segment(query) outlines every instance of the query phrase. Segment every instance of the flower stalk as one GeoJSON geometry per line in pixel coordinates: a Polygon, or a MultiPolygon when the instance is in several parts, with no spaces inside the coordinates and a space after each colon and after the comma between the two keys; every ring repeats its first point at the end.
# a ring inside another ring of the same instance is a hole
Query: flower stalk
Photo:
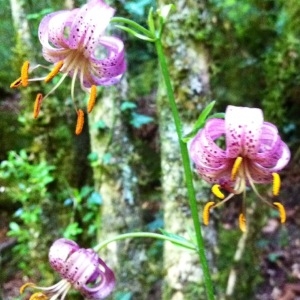
{"type": "Polygon", "coordinates": [[[207,258],[206,259],[204,240],[201,231],[201,226],[198,214],[198,210],[193,182],[193,178],[189,156],[188,152],[187,145],[182,139],[183,138],[182,125],[177,107],[169,73],[166,60],[163,49],[162,43],[160,38],[155,39],[155,45],[162,74],[166,88],[167,95],[172,113],[174,121],[179,142],[180,149],[183,165],[190,209],[191,209],[192,217],[195,231],[197,246],[197,251],[199,259],[202,269],[204,277],[204,282],[206,289],[207,299],[212,300],[214,299],[213,285],[212,282],[209,268],[207,258]]]}
{"type": "Polygon", "coordinates": [[[182,238],[183,239],[180,239],[161,234],[148,232],[130,232],[132,233],[127,233],[116,236],[115,236],[100,243],[94,247],[94,251],[98,252],[109,244],[113,242],[131,238],[150,238],[163,240],[168,241],[172,243],[182,247],[190,250],[197,251],[197,249],[195,245],[191,242],[182,238]]]}

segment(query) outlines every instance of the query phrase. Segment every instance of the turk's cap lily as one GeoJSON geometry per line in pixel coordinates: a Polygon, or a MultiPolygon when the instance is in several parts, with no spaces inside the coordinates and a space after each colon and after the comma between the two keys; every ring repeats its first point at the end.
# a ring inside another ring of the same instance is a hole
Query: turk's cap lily
{"type": "MultiPolygon", "coordinates": [[[[247,186],[251,186],[254,191],[259,198],[273,207],[278,209],[281,217],[281,221],[285,220],[285,212],[283,206],[278,202],[271,204],[259,194],[255,187],[255,184],[264,184],[273,182],[273,196],[279,195],[280,181],[279,172],[286,166],[290,159],[290,151],[288,147],[281,139],[276,126],[264,120],[262,111],[257,108],[238,107],[234,106],[228,106],[225,115],[225,120],[215,118],[208,120],[204,128],[199,131],[190,144],[189,151],[191,159],[195,165],[198,174],[206,181],[213,184],[212,192],[219,198],[224,200],[219,203],[209,202],[205,208],[203,214],[205,220],[207,220],[208,213],[211,208],[218,206],[228,200],[236,194],[244,193],[247,186]],[[220,189],[226,190],[229,194],[226,198],[220,189]]],[[[246,227],[245,211],[243,211],[239,219],[241,229],[246,227]]]]}
{"type": "Polygon", "coordinates": [[[11,88],[25,87],[32,82],[37,81],[51,82],[54,77],[61,73],[62,77],[45,96],[41,92],[37,95],[34,106],[34,118],[38,117],[42,102],[59,87],[64,80],[68,76],[72,78],[71,89],[71,95],[77,114],[77,123],[75,133],[80,134],[82,130],[84,122],[84,113],[82,109],[77,108],[78,104],[75,98],[75,83],[78,78],[82,90],[89,94],[87,113],[90,113],[95,105],[97,90],[97,86],[106,86],[118,83],[126,70],[126,65],[124,45],[123,41],[117,37],[105,34],[105,32],[115,11],[114,9],[101,0],[89,0],[83,7],[70,10],[63,10],[51,13],[47,15],[41,20],[38,31],[39,40],[42,46],[42,54],[45,60],[54,65],[48,66],[37,65],[32,67],[28,61],[24,63],[21,69],[21,76],[11,84],[11,88]],[[44,76],[33,78],[29,75],[40,67],[51,70],[44,76]]]}
{"type": "Polygon", "coordinates": [[[261,109],[242,107],[228,106],[226,110],[225,119],[209,119],[204,128],[200,130],[191,143],[189,150],[190,156],[195,165],[199,175],[209,182],[214,183],[231,182],[233,185],[235,180],[231,179],[232,168],[236,159],[241,156],[247,163],[247,174],[250,175],[251,181],[257,183],[265,183],[272,182],[272,173],[282,170],[287,164],[290,158],[290,152],[288,147],[281,139],[278,133],[276,126],[263,120],[263,115],[261,109]],[[225,138],[225,150],[216,142],[222,138],[225,138]]]}
{"type": "Polygon", "coordinates": [[[94,250],[90,249],[81,248],[74,242],[70,240],[62,238],[54,242],[49,251],[49,258],[50,264],[54,270],[58,272],[63,279],[56,284],[50,287],[42,287],[36,286],[32,283],[28,283],[21,287],[20,292],[22,293],[27,287],[31,287],[41,291],[33,294],[30,299],[32,300],[43,299],[56,299],[60,296],[63,300],[71,287],[77,290],[87,299],[97,300],[98,299],[104,299],[111,293],[115,286],[115,277],[113,272],[100,258],[94,250]]]}
{"type": "Polygon", "coordinates": [[[114,84],[119,81],[126,69],[126,65],[124,57],[124,44],[119,38],[103,34],[114,14],[115,10],[100,0],[91,0],[80,8],[55,12],[48,15],[43,18],[39,26],[39,38],[42,45],[42,51],[44,58],[49,62],[55,64],[63,60],[64,64],[60,71],[63,73],[67,73],[72,77],[78,75],[83,86],[88,88],[94,85],[109,85],[114,84]]]}

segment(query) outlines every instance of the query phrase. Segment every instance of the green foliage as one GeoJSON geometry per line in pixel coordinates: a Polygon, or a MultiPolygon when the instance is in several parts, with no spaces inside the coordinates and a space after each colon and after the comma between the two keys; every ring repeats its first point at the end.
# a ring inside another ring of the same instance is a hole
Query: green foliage
{"type": "Polygon", "coordinates": [[[18,153],[11,151],[9,152],[8,159],[1,162],[0,169],[0,178],[8,182],[12,182],[15,184],[7,186],[7,195],[15,202],[20,202],[25,205],[29,199],[33,202],[37,202],[47,197],[47,185],[54,180],[51,171],[54,170],[54,166],[49,165],[44,161],[37,164],[33,164],[33,159],[29,157],[25,150],[22,150],[18,153]]]}
{"type": "MultiPolygon", "coordinates": [[[[3,199],[0,201],[9,201],[15,204],[18,208],[13,216],[15,220],[10,223],[10,228],[8,235],[17,239],[18,243],[13,250],[17,257],[21,258],[19,267],[24,269],[25,272],[31,274],[31,269],[36,264],[31,260],[35,259],[40,260],[44,258],[39,245],[40,236],[43,232],[43,226],[41,221],[44,217],[43,204],[49,197],[47,187],[54,179],[52,175],[54,167],[43,161],[35,163],[33,158],[29,156],[25,150],[22,150],[18,153],[11,151],[8,155],[8,159],[1,162],[0,169],[0,177],[1,183],[4,188],[3,199]]],[[[44,271],[42,264],[39,271],[44,271]]],[[[44,240],[47,241],[46,237],[44,240]]]]}
{"type": "Polygon", "coordinates": [[[299,95],[299,71],[300,67],[299,50],[299,18],[300,4],[296,1],[286,1],[228,0],[224,1],[216,0],[209,0],[202,19],[203,29],[198,35],[200,40],[206,44],[210,54],[211,66],[210,64],[212,97],[217,100],[218,109],[223,108],[229,104],[263,107],[266,120],[277,123],[280,127],[293,125],[299,126],[299,120],[295,113],[299,95]]]}
{"type": "Polygon", "coordinates": [[[138,113],[133,110],[137,108],[137,106],[134,102],[128,101],[124,101],[121,105],[120,109],[122,110],[127,117],[128,119],[129,117],[129,123],[135,128],[140,128],[144,125],[151,123],[155,120],[151,117],[143,114],[138,113]]]}
{"type": "Polygon", "coordinates": [[[64,200],[64,205],[69,208],[73,208],[69,212],[69,223],[67,227],[63,232],[63,236],[70,239],[77,240],[80,235],[84,232],[85,239],[92,238],[96,236],[100,221],[101,221],[99,213],[102,202],[102,198],[100,194],[95,191],[93,187],[89,186],[84,186],[80,189],[72,189],[68,191],[68,198],[64,200]]]}
{"type": "MultiPolygon", "coordinates": [[[[203,128],[215,104],[215,101],[212,101],[202,110],[198,118],[194,124],[192,129],[191,132],[184,136],[182,140],[185,142],[187,142],[194,137],[201,128],[203,128]]],[[[225,115],[221,114],[214,115],[209,118],[216,117],[225,117],[223,116],[225,115]]]]}
{"type": "Polygon", "coordinates": [[[10,16],[11,12],[10,11],[10,5],[9,1],[1,0],[0,3],[1,8],[0,13],[1,22],[0,29],[0,86],[0,90],[8,91],[10,83],[15,79],[14,74],[10,72],[11,68],[11,62],[13,54],[10,50],[14,47],[14,37],[12,28],[13,28],[12,20],[6,16],[10,16]]]}

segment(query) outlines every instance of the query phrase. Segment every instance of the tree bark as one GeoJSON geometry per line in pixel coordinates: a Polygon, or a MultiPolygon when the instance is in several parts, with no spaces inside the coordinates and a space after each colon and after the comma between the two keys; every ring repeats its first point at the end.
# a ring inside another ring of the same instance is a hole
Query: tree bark
{"type": "Polygon", "coordinates": [[[16,34],[18,40],[23,43],[25,49],[30,49],[32,45],[31,42],[31,38],[28,21],[26,17],[26,13],[25,9],[26,1],[20,0],[10,0],[10,4],[11,8],[12,18],[16,34]]]}
{"type": "MultiPolygon", "coordinates": [[[[175,96],[185,131],[188,132],[191,126],[207,103],[209,92],[208,55],[197,39],[197,34],[200,30],[200,16],[204,9],[203,1],[191,0],[193,1],[177,1],[176,6],[176,12],[172,14],[164,32],[164,39],[165,51],[169,60],[169,67],[173,83],[175,96]]],[[[165,92],[164,84],[161,84],[157,103],[158,107],[161,145],[162,187],[164,210],[165,230],[190,238],[193,228],[184,180],[183,170],[179,147],[178,139],[165,92]]],[[[163,298],[167,300],[174,299],[205,299],[204,289],[199,284],[202,280],[202,272],[197,255],[176,247],[166,242],[164,260],[166,273],[163,298]]],[[[212,250],[216,243],[216,234],[212,224],[203,231],[206,238],[206,252],[212,266],[212,250]]],[[[208,200],[208,190],[200,180],[195,180],[199,203],[199,213],[201,212],[200,201],[208,200]]],[[[160,5],[167,4],[163,1],[159,1],[160,5]]]]}
{"type": "MultiPolygon", "coordinates": [[[[142,222],[138,198],[137,178],[131,164],[131,160],[134,155],[135,150],[126,130],[126,125],[122,119],[120,111],[121,99],[126,99],[126,94],[127,86],[125,77],[118,87],[113,87],[105,89],[92,113],[90,115],[90,127],[92,152],[98,156],[98,160],[94,164],[94,176],[96,188],[99,192],[103,200],[101,215],[101,227],[98,234],[98,242],[99,242],[123,233],[140,230],[142,226],[142,222]],[[106,127],[102,129],[95,129],[100,120],[106,127]]],[[[140,281],[142,271],[141,266],[145,258],[143,246],[139,246],[141,241],[135,240],[127,240],[123,242],[111,243],[106,248],[101,250],[100,255],[116,273],[118,285],[115,293],[128,293],[136,299],[142,299],[143,288],[140,281]]]]}

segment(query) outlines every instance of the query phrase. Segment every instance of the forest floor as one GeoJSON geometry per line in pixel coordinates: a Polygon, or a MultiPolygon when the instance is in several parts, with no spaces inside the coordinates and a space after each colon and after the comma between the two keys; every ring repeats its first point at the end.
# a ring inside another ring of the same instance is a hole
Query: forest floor
{"type": "MultiPolygon", "coordinates": [[[[284,226],[285,237],[282,236],[282,230],[279,230],[280,225],[276,218],[269,219],[267,223],[262,229],[260,235],[265,242],[264,250],[258,259],[259,260],[260,272],[263,282],[257,287],[254,300],[300,300],[300,203],[299,199],[300,191],[300,166],[294,165],[285,171],[283,178],[280,198],[285,205],[287,216],[287,220],[284,226]]],[[[20,272],[15,272],[12,262],[12,258],[11,249],[15,241],[7,236],[8,226],[10,219],[9,213],[0,209],[0,300],[16,300],[19,294],[19,288],[23,283],[24,278],[20,272]]]]}
{"type": "Polygon", "coordinates": [[[294,163],[290,163],[289,168],[284,172],[284,176],[282,182],[282,189],[280,194],[280,198],[285,206],[287,216],[287,220],[284,226],[283,230],[278,230],[281,225],[274,219],[270,219],[268,223],[262,230],[262,237],[267,241],[264,255],[260,257],[260,268],[264,281],[257,291],[256,300],[300,300],[300,197],[300,163],[294,159],[294,163]],[[282,232],[285,233],[283,237],[282,232]]]}

